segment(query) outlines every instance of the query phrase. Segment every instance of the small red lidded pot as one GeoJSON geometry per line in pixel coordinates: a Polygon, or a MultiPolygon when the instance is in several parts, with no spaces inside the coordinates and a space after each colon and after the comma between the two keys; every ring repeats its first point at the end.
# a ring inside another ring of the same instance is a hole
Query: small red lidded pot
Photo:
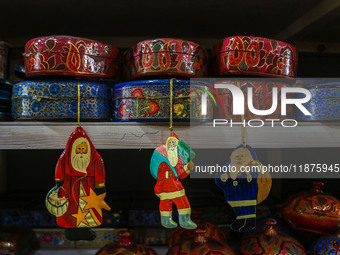
{"type": "Polygon", "coordinates": [[[277,221],[273,219],[268,219],[265,224],[266,224],[266,230],[262,233],[255,235],[249,236],[242,240],[239,246],[239,253],[243,255],[249,255],[264,254],[269,255],[284,254],[305,255],[306,253],[304,249],[300,243],[293,238],[285,235],[279,234],[276,232],[275,227],[277,221]]]}
{"type": "Polygon", "coordinates": [[[309,191],[299,193],[290,197],[283,206],[282,216],[287,223],[294,229],[302,230],[322,234],[329,234],[337,232],[339,228],[337,225],[340,221],[340,201],[332,196],[322,192],[321,187],[325,184],[321,182],[312,182],[313,188],[309,191]]]}
{"type": "Polygon", "coordinates": [[[179,39],[165,38],[161,38],[157,39],[147,40],[138,43],[124,52],[123,59],[123,76],[124,80],[132,80],[140,77],[155,76],[173,76],[179,78],[187,77],[194,78],[205,77],[207,74],[207,67],[208,55],[206,50],[196,43],[179,39]]]}
{"type": "Polygon", "coordinates": [[[221,40],[216,43],[213,50],[214,60],[214,69],[215,75],[221,76],[236,75],[240,75],[263,76],[277,78],[295,78],[297,75],[297,54],[294,46],[284,42],[265,38],[249,36],[232,36],[221,40]]]}
{"type": "Polygon", "coordinates": [[[152,249],[146,246],[140,244],[134,243],[134,242],[130,240],[131,232],[125,231],[121,231],[117,234],[119,235],[121,239],[119,240],[117,244],[113,243],[110,243],[105,246],[99,250],[96,254],[97,255],[157,255],[157,253],[152,249]]]}
{"type": "Polygon", "coordinates": [[[32,39],[26,43],[24,56],[25,58],[25,64],[26,76],[48,75],[53,76],[59,75],[114,79],[118,77],[119,51],[116,47],[93,40],[68,36],[47,36],[32,39]]]}
{"type": "Polygon", "coordinates": [[[213,239],[205,237],[205,230],[201,229],[195,229],[196,237],[193,239],[187,240],[181,243],[179,243],[173,246],[168,250],[167,255],[209,255],[216,254],[233,255],[235,254],[231,248],[223,242],[213,239]]]}

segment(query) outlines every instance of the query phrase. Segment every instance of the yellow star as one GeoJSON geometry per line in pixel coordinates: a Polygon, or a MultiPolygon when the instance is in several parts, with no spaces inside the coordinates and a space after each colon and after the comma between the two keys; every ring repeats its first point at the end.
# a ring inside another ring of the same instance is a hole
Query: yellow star
{"type": "Polygon", "coordinates": [[[77,228],[81,222],[82,222],[87,225],[88,225],[88,223],[86,219],[85,218],[88,212],[82,212],[81,208],[79,206],[78,208],[78,212],[77,214],[73,214],[71,215],[77,219],[77,224],[76,222],[77,228]]]}
{"type": "Polygon", "coordinates": [[[85,210],[94,208],[98,213],[102,218],[102,209],[106,209],[106,210],[110,211],[111,209],[104,200],[106,193],[104,193],[100,195],[97,196],[95,192],[90,188],[89,196],[87,196],[79,197],[87,203],[84,209],[85,210]]]}

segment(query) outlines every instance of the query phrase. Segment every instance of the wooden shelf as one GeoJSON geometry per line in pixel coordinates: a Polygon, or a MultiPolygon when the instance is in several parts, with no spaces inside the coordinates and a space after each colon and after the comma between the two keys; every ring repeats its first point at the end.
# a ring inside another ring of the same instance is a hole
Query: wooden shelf
{"type": "MultiPolygon", "coordinates": [[[[297,127],[265,126],[260,128],[252,127],[246,127],[246,142],[256,148],[297,148],[340,147],[340,123],[322,123],[318,122],[308,123],[304,123],[300,122],[297,127]]],[[[152,149],[164,143],[169,134],[167,123],[125,123],[103,122],[88,122],[82,124],[97,149],[152,149]]],[[[0,122],[0,149],[62,149],[65,147],[68,137],[75,128],[76,124],[69,122],[0,122]]],[[[213,128],[211,123],[195,126],[185,123],[177,124],[176,122],[175,127],[176,134],[193,148],[233,148],[241,143],[241,127],[222,126],[213,128]]]]}

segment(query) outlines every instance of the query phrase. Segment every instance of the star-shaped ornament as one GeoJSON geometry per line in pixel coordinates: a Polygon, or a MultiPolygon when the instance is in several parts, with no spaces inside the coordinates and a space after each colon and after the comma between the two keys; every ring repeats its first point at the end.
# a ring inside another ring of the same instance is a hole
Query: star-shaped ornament
{"type": "Polygon", "coordinates": [[[82,212],[81,208],[79,206],[78,208],[78,212],[77,214],[73,214],[71,215],[77,219],[77,221],[76,226],[78,227],[81,223],[82,222],[86,225],[88,225],[88,223],[86,219],[85,218],[88,213],[88,211],[86,212],[82,212]]]}
{"type": "Polygon", "coordinates": [[[89,196],[87,196],[79,197],[87,203],[84,209],[85,210],[86,210],[94,208],[102,218],[102,209],[106,209],[108,211],[112,210],[104,200],[106,193],[101,194],[97,196],[95,192],[94,192],[92,188],[90,188],[89,196]]]}

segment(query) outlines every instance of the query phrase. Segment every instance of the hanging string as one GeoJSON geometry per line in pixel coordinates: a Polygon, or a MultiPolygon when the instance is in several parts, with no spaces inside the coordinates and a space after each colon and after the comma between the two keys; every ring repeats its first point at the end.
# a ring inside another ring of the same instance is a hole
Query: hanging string
{"type": "Polygon", "coordinates": [[[173,78],[171,79],[170,80],[170,125],[169,129],[171,133],[173,130],[173,82],[174,78],[173,78]]]}
{"type": "Polygon", "coordinates": [[[77,120],[77,124],[80,128],[81,125],[80,124],[80,102],[81,104],[80,97],[80,82],[78,82],[78,107],[77,120]]]}
{"type": "Polygon", "coordinates": [[[245,125],[245,120],[244,115],[241,115],[242,129],[242,143],[243,147],[246,147],[245,136],[245,127],[244,123],[245,125]]]}

